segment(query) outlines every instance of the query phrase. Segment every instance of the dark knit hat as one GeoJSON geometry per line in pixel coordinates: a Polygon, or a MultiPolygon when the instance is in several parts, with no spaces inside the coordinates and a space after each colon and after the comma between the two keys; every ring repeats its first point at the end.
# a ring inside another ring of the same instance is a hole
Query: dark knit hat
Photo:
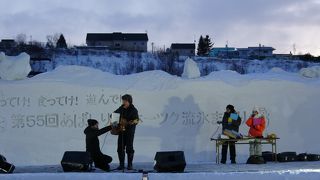
{"type": "Polygon", "coordinates": [[[87,122],[88,122],[88,126],[93,126],[97,124],[99,122],[97,120],[93,119],[88,119],[87,122]]]}
{"type": "Polygon", "coordinates": [[[122,100],[126,100],[127,101],[131,104],[132,104],[133,100],[131,95],[127,94],[126,94],[122,96],[122,100]]]}
{"type": "Polygon", "coordinates": [[[230,104],[229,105],[228,104],[226,108],[232,110],[230,111],[235,111],[234,106],[230,104]]]}

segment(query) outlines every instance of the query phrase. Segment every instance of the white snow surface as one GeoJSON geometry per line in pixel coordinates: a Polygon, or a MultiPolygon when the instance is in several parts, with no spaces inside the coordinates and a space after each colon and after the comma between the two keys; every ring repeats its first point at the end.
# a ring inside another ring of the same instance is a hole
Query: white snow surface
{"type": "Polygon", "coordinates": [[[320,66],[311,66],[313,67],[303,68],[299,71],[300,75],[305,76],[303,77],[315,78],[319,78],[320,76],[320,66]]]}
{"type": "MultiPolygon", "coordinates": [[[[143,165],[139,163],[134,165],[135,167],[142,168],[148,173],[147,176],[149,180],[175,179],[178,180],[190,179],[195,180],[208,180],[221,178],[225,179],[248,180],[246,179],[261,180],[270,180],[268,179],[285,180],[289,179],[292,180],[318,180],[320,176],[319,162],[297,162],[295,163],[273,163],[262,165],[248,165],[244,164],[228,165],[204,164],[187,164],[187,166],[184,173],[156,173],[155,171],[151,171],[152,164],[150,163],[143,165]]],[[[0,174],[0,180],[8,180],[23,179],[27,180],[58,179],[108,179],[141,180],[144,174],[140,173],[128,173],[112,172],[106,173],[100,170],[89,173],[63,173],[61,167],[57,166],[47,166],[35,167],[32,166],[28,167],[18,167],[14,174],[0,174]]],[[[113,167],[116,167],[114,163],[113,167]]]]}
{"type": "MultiPolygon", "coordinates": [[[[319,118],[320,86],[320,78],[306,78],[296,73],[290,73],[275,69],[265,73],[258,73],[242,75],[232,71],[222,71],[214,72],[207,76],[194,79],[186,79],[168,74],[162,71],[151,71],[129,75],[115,75],[91,68],[76,66],[60,66],[53,71],[37,75],[35,77],[19,81],[10,81],[0,80],[0,153],[6,156],[8,161],[13,163],[17,166],[59,164],[64,152],[70,150],[85,150],[85,136],[83,132],[88,118],[96,118],[101,126],[109,124],[108,113],[112,113],[121,103],[120,96],[126,93],[132,94],[142,122],[137,126],[135,138],[135,162],[152,162],[156,151],[179,150],[184,150],[187,162],[215,162],[215,144],[209,140],[218,127],[216,121],[221,120],[227,104],[233,104],[239,112],[242,122],[240,129],[240,133],[247,134],[248,130],[244,122],[256,104],[267,118],[267,128],[265,133],[275,133],[281,138],[278,142],[278,152],[289,151],[320,153],[320,146],[317,134],[320,124],[319,118]]],[[[117,163],[116,146],[117,136],[107,135],[101,135],[100,140],[102,151],[114,158],[114,162],[117,163]]],[[[245,162],[248,156],[248,145],[237,146],[237,162],[245,162]]],[[[271,150],[270,146],[264,145],[262,150],[271,150]]],[[[217,132],[222,132],[220,127],[217,132]]]]}
{"type": "Polygon", "coordinates": [[[7,56],[2,52],[0,52],[0,78],[4,80],[18,80],[25,79],[28,75],[31,70],[30,61],[30,56],[26,53],[22,53],[17,56],[7,56]]]}
{"type": "Polygon", "coordinates": [[[183,78],[193,79],[194,78],[199,78],[200,76],[200,72],[199,68],[197,64],[193,59],[189,58],[187,58],[184,64],[184,69],[182,75],[183,78]]]}
{"type": "Polygon", "coordinates": [[[120,180],[118,179],[125,180],[141,180],[142,178],[142,174],[129,174],[115,173],[111,174],[93,173],[24,173],[22,174],[0,174],[0,176],[1,180],[52,180],[68,180],[72,179],[79,180],[98,180],[102,179],[115,180],[120,180]]]}

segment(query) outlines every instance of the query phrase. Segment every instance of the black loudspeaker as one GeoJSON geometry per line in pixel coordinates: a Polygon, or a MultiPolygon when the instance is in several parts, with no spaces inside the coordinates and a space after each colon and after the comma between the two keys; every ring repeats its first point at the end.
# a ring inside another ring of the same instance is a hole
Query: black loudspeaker
{"type": "Polygon", "coordinates": [[[273,153],[269,151],[264,151],[263,153],[262,151],[262,156],[266,162],[270,162],[268,161],[272,162],[270,161],[275,161],[276,159],[277,154],[275,153],[273,153]]]}
{"type": "Polygon", "coordinates": [[[154,170],[156,170],[158,172],[184,172],[185,166],[186,168],[186,163],[184,153],[183,151],[170,151],[168,152],[157,152],[154,159],[155,161],[154,170]]]}
{"type": "Polygon", "coordinates": [[[320,155],[316,154],[307,154],[307,160],[310,161],[320,161],[320,155]]]}
{"type": "Polygon", "coordinates": [[[280,162],[291,162],[296,161],[298,160],[298,156],[297,156],[296,152],[284,152],[277,154],[277,160],[280,162]]]}
{"type": "Polygon", "coordinates": [[[249,164],[265,164],[266,162],[264,158],[261,156],[253,155],[249,157],[246,163],[249,164]]]}
{"type": "Polygon", "coordinates": [[[15,166],[7,162],[5,157],[1,155],[0,156],[0,173],[12,173],[14,171],[15,167],[15,166]]]}
{"type": "Polygon", "coordinates": [[[302,154],[297,155],[297,160],[300,161],[308,161],[308,154],[304,153],[300,153],[302,154]]]}
{"type": "Polygon", "coordinates": [[[92,170],[92,166],[93,162],[91,157],[89,153],[88,152],[76,151],[66,151],[63,156],[62,160],[61,161],[61,165],[63,169],[64,172],[88,172],[92,170]]]}

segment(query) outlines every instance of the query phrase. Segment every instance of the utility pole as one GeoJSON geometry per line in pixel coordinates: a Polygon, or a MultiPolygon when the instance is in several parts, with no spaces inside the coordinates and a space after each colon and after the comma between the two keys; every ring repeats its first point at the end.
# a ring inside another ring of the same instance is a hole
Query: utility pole
{"type": "Polygon", "coordinates": [[[259,55],[258,56],[260,61],[261,51],[261,43],[259,43],[259,55]]]}
{"type": "Polygon", "coordinates": [[[227,54],[227,58],[229,58],[229,54],[228,43],[228,39],[226,42],[226,48],[227,54]]]}
{"type": "Polygon", "coordinates": [[[152,49],[152,54],[154,54],[154,42],[151,43],[152,49]]]}

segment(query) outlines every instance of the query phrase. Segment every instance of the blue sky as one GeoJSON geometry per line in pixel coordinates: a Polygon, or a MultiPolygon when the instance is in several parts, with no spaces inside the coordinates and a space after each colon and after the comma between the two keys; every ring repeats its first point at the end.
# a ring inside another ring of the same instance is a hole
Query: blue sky
{"type": "Polygon", "coordinates": [[[296,53],[305,53],[309,52],[315,55],[320,55],[320,0],[0,0],[0,38],[15,38],[18,33],[25,33],[30,38],[45,42],[47,34],[63,33],[68,43],[77,45],[85,43],[86,32],[112,32],[116,31],[127,32],[148,32],[150,43],[154,42],[156,47],[160,48],[167,47],[173,42],[190,42],[197,41],[200,35],[210,34],[216,46],[225,46],[226,42],[231,46],[240,47],[255,46],[261,44],[275,47],[277,53],[288,53],[293,50],[293,43],[296,47],[296,53]]]}

